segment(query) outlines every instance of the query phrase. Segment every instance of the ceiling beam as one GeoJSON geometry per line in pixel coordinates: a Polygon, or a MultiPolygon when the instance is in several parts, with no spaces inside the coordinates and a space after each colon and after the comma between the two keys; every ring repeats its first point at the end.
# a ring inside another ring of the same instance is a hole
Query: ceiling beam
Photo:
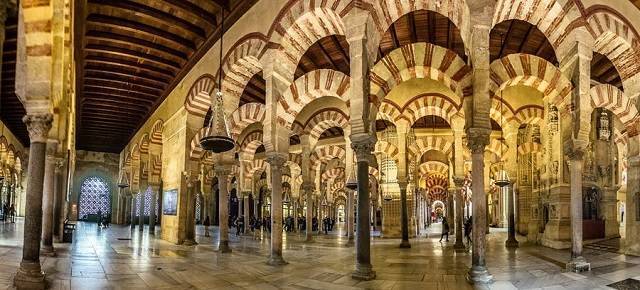
{"type": "Polygon", "coordinates": [[[192,15],[196,16],[202,20],[209,22],[212,26],[217,26],[218,20],[216,15],[204,9],[200,6],[192,3],[190,1],[180,0],[162,0],[165,2],[177,8],[186,13],[192,14],[192,15]]]}
{"type": "Polygon", "coordinates": [[[96,52],[128,57],[138,60],[141,59],[163,66],[176,71],[180,70],[181,64],[158,56],[146,53],[139,52],[137,51],[119,47],[107,45],[89,43],[86,45],[84,50],[87,52],[96,52]]]}
{"type": "Polygon", "coordinates": [[[151,83],[141,78],[137,78],[136,76],[132,75],[125,74],[99,70],[85,70],[87,76],[91,77],[95,77],[103,79],[116,79],[123,82],[128,83],[134,83],[138,85],[145,86],[152,88],[163,90],[164,86],[159,85],[155,82],[151,83]]]}
{"type": "Polygon", "coordinates": [[[134,21],[107,15],[95,14],[91,14],[87,17],[87,21],[110,27],[117,30],[123,30],[136,33],[143,33],[147,35],[152,39],[157,38],[161,38],[176,45],[176,46],[186,48],[194,51],[196,48],[195,44],[190,40],[183,37],[149,25],[134,21]]]}
{"type": "Polygon", "coordinates": [[[156,53],[172,55],[174,57],[186,61],[188,57],[184,52],[156,43],[142,39],[138,38],[107,31],[91,30],[87,32],[86,38],[90,41],[94,40],[105,41],[126,45],[133,45],[140,48],[153,50],[156,53]]]}
{"type": "Polygon", "coordinates": [[[137,71],[130,69],[124,67],[105,64],[100,65],[92,62],[87,61],[85,64],[85,71],[96,71],[109,72],[125,76],[131,76],[137,78],[144,79],[151,82],[154,82],[161,86],[167,83],[172,78],[164,76],[162,77],[145,72],[141,71],[137,71]]]}
{"type": "Polygon", "coordinates": [[[143,91],[148,94],[153,95],[158,95],[162,94],[162,89],[155,87],[143,85],[115,79],[106,79],[106,78],[87,76],[89,77],[85,77],[85,83],[94,85],[107,87],[118,88],[125,90],[130,90],[143,91]]]}
{"type": "Polygon", "coordinates": [[[110,0],[90,0],[91,4],[102,6],[108,6],[124,10],[124,14],[131,14],[132,11],[137,19],[143,15],[145,15],[152,20],[161,20],[172,27],[176,27],[199,38],[202,38],[206,37],[204,29],[172,14],[151,7],[127,0],[120,0],[116,1],[110,0]]]}
{"type": "Polygon", "coordinates": [[[159,74],[166,77],[171,78],[175,77],[174,71],[171,71],[143,63],[130,61],[122,59],[111,58],[98,55],[89,54],[85,57],[85,61],[95,63],[111,65],[120,66],[133,70],[141,70],[146,71],[150,73],[159,74]]]}

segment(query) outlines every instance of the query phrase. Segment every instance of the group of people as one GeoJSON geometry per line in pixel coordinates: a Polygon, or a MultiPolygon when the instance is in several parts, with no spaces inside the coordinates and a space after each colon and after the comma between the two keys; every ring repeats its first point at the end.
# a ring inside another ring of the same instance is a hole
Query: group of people
{"type": "Polygon", "coordinates": [[[2,209],[2,221],[5,222],[10,221],[11,223],[15,223],[15,208],[14,204],[9,205],[8,203],[4,203],[2,209]]]}
{"type": "Polygon", "coordinates": [[[101,210],[98,210],[97,214],[98,218],[98,223],[100,228],[108,228],[110,225],[111,215],[109,214],[111,213],[103,214],[101,210]]]}
{"type": "MultiPolygon", "coordinates": [[[[473,220],[472,222],[472,216],[469,216],[464,222],[463,227],[464,225],[464,237],[467,242],[467,244],[471,245],[471,233],[473,220]]],[[[447,243],[449,240],[449,235],[450,227],[446,217],[442,217],[442,233],[439,241],[441,242],[444,237],[447,243]]]]}
{"type": "MultiPolygon", "coordinates": [[[[255,232],[261,229],[267,232],[271,232],[271,220],[270,216],[266,216],[261,219],[253,217],[251,217],[248,222],[248,228],[251,232],[255,232]]],[[[236,227],[236,236],[245,233],[245,219],[243,215],[236,217],[229,217],[229,227],[236,227]]],[[[285,232],[294,232],[296,228],[295,221],[292,216],[288,216],[283,219],[283,228],[285,232]]],[[[326,216],[322,221],[322,230],[327,234],[332,231],[335,225],[335,219],[326,216]]],[[[299,231],[306,231],[306,216],[299,216],[297,219],[297,227],[299,231]]],[[[205,233],[205,237],[210,237],[209,228],[211,225],[211,220],[209,216],[206,216],[202,223],[205,233]]],[[[318,219],[315,217],[312,218],[312,231],[318,231],[319,229],[318,219]]]]}

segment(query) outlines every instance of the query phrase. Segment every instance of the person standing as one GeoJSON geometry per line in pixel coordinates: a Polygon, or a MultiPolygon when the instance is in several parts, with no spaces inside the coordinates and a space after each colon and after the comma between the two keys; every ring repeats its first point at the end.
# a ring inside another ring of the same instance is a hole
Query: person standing
{"type": "Polygon", "coordinates": [[[449,225],[447,220],[446,217],[443,217],[442,220],[442,232],[441,237],[439,241],[442,242],[443,237],[447,236],[446,237],[446,242],[450,241],[449,240],[449,225]]]}
{"type": "Polygon", "coordinates": [[[210,236],[209,232],[210,220],[209,216],[206,216],[206,217],[203,223],[204,227],[205,237],[209,237],[210,236]]]}

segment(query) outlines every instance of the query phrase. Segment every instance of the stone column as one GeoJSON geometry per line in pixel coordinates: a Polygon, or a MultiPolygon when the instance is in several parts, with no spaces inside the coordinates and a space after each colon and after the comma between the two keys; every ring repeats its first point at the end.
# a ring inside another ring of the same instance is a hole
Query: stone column
{"type": "Polygon", "coordinates": [[[356,251],[356,261],[355,270],[352,274],[352,278],[360,280],[370,280],[375,279],[376,274],[371,265],[370,252],[370,229],[369,225],[370,219],[369,175],[369,159],[375,144],[375,139],[367,134],[357,134],[350,137],[352,143],[352,147],[355,151],[357,160],[358,206],[357,219],[358,217],[357,228],[356,251]]]}
{"type": "Polygon", "coordinates": [[[407,180],[398,180],[398,184],[400,188],[401,206],[401,235],[402,239],[399,248],[411,248],[409,241],[408,213],[407,202],[407,180]]]}
{"type": "Polygon", "coordinates": [[[287,154],[276,152],[270,152],[267,155],[267,161],[270,165],[272,190],[271,205],[271,250],[269,259],[266,264],[273,266],[289,264],[282,258],[283,234],[283,228],[282,219],[283,215],[282,200],[283,191],[282,190],[282,172],[284,165],[287,160],[287,154]]]}
{"type": "Polygon", "coordinates": [[[139,231],[142,232],[144,228],[144,221],[145,213],[144,215],[145,203],[145,198],[147,187],[145,183],[144,186],[141,180],[139,195],[140,197],[140,203],[139,208],[140,206],[138,222],[139,224],[139,231]]]}
{"type": "Polygon", "coordinates": [[[347,189],[347,198],[346,225],[348,241],[349,244],[353,243],[354,239],[354,192],[353,190],[347,189]]]}
{"type": "Polygon", "coordinates": [[[149,234],[151,235],[155,235],[156,215],[155,211],[156,211],[157,198],[157,194],[155,194],[159,191],[158,186],[152,186],[151,189],[151,202],[149,208],[150,208],[149,219],[149,234]]]}
{"type": "Polygon", "coordinates": [[[130,193],[131,205],[131,220],[130,225],[132,233],[135,230],[136,222],[135,220],[137,208],[138,206],[136,198],[136,195],[132,192],[130,193]]]}
{"type": "Polygon", "coordinates": [[[571,222],[572,240],[571,259],[566,266],[567,271],[577,272],[590,271],[590,265],[582,255],[583,245],[583,231],[582,224],[583,220],[582,185],[583,161],[584,150],[576,148],[572,148],[566,151],[569,162],[570,183],[571,193],[571,222]]]}
{"type": "Polygon", "coordinates": [[[41,254],[49,256],[56,256],[53,244],[53,213],[55,194],[55,166],[56,161],[55,154],[57,142],[47,142],[47,152],[45,164],[44,183],[43,188],[42,215],[42,247],[41,254]]]}
{"type": "MultiPolygon", "coordinates": [[[[55,163],[54,176],[54,199],[53,222],[53,233],[56,238],[56,242],[62,242],[63,224],[64,219],[63,216],[63,209],[66,202],[65,191],[63,187],[64,181],[63,179],[65,178],[62,173],[62,169],[65,163],[63,158],[58,158],[55,163]]],[[[11,187],[15,189],[15,185],[11,187]]]]}
{"type": "Polygon", "coordinates": [[[509,183],[503,190],[503,193],[507,195],[507,201],[508,223],[508,238],[505,243],[506,247],[511,248],[517,248],[519,244],[515,236],[515,214],[514,199],[513,184],[509,183]]]}
{"type": "Polygon", "coordinates": [[[190,246],[198,244],[195,239],[196,238],[195,227],[195,212],[197,193],[199,189],[198,185],[199,181],[195,175],[186,175],[187,189],[187,199],[186,230],[186,234],[182,245],[190,246]]]}
{"type": "Polygon", "coordinates": [[[312,182],[306,182],[302,184],[306,195],[306,231],[306,242],[313,242],[312,220],[313,212],[313,191],[315,187],[312,182]]]}
{"type": "Polygon", "coordinates": [[[223,253],[229,253],[233,251],[229,246],[229,208],[228,204],[229,200],[229,195],[227,183],[227,179],[230,173],[231,168],[227,165],[221,165],[215,167],[215,172],[218,179],[219,201],[219,207],[218,211],[219,215],[219,235],[218,252],[223,253]]]}
{"type": "Polygon", "coordinates": [[[249,202],[249,198],[250,192],[245,192],[243,193],[244,207],[243,205],[244,213],[244,227],[245,227],[244,231],[245,235],[249,235],[250,233],[249,229],[250,225],[250,219],[249,202]]]}
{"type": "Polygon", "coordinates": [[[467,275],[467,280],[472,283],[491,283],[494,279],[489,273],[487,269],[485,260],[486,244],[486,214],[487,210],[486,205],[486,193],[484,189],[484,150],[489,141],[490,129],[478,128],[470,128],[468,131],[468,146],[472,154],[472,172],[473,226],[472,232],[473,236],[472,255],[472,265],[467,275]]]}
{"type": "Polygon", "coordinates": [[[24,238],[22,252],[22,259],[20,265],[14,278],[14,284],[19,289],[44,289],[45,285],[44,275],[42,271],[39,258],[40,254],[40,242],[42,227],[42,205],[43,183],[45,168],[46,142],[49,130],[51,129],[53,118],[51,114],[45,113],[43,114],[32,114],[26,115],[23,119],[29,133],[30,141],[28,173],[26,196],[25,216],[24,227],[24,238]]]}
{"type": "Polygon", "coordinates": [[[459,250],[465,250],[466,248],[463,241],[463,206],[464,203],[462,193],[462,189],[464,185],[464,177],[454,177],[455,191],[454,195],[455,199],[455,227],[456,229],[455,234],[456,240],[454,245],[454,249],[459,250]]]}

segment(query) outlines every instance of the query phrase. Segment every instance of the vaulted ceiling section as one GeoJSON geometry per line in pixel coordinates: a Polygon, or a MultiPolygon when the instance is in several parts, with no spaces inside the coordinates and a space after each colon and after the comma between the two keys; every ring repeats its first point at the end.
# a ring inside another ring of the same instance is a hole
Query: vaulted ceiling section
{"type": "Polygon", "coordinates": [[[77,139],[78,149],[109,152],[119,152],[163,100],[202,56],[220,37],[223,8],[225,12],[225,29],[229,27],[258,0],[87,0],[85,4],[78,4],[78,10],[86,21],[77,21],[78,43],[82,48],[79,65],[77,115],[78,124],[77,139]]]}

